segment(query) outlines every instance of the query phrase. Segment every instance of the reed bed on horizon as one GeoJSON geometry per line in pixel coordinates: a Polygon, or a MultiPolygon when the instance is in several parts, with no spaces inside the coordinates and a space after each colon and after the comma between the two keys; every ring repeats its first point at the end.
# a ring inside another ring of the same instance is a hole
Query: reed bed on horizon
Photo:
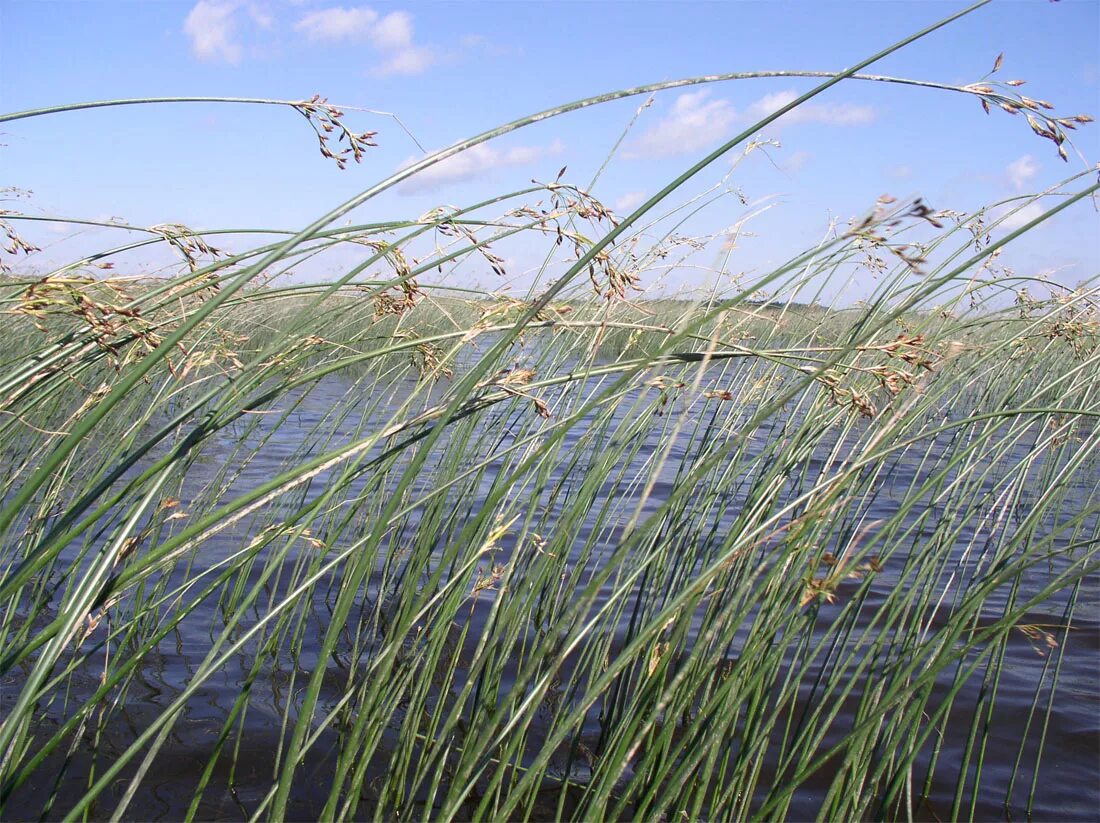
{"type": "MultiPolygon", "coordinates": [[[[167,815],[192,819],[718,819],[964,817],[1047,809],[1043,749],[1066,655],[1073,653],[1082,595],[1094,597],[1100,568],[1100,286],[1092,279],[1070,290],[998,268],[998,251],[1041,220],[995,240],[990,213],[939,213],[920,202],[878,202],[868,216],[760,278],[688,300],[645,295],[648,272],[684,239],[642,219],[696,172],[756,132],[758,124],[688,171],[631,216],[615,216],[583,187],[558,179],[476,204],[385,224],[328,227],[380,185],[300,232],[236,254],[217,251],[218,233],[155,226],[142,243],[175,249],[184,270],[168,278],[133,280],[97,268],[135,250],[132,241],[45,275],[0,277],[0,813],[72,820],[167,815]],[[515,235],[546,244],[548,263],[524,298],[460,288],[459,266],[502,267],[494,248],[515,235]],[[352,246],[362,261],[327,282],[295,282],[295,267],[326,249],[352,246]],[[874,279],[870,297],[857,307],[827,305],[822,296],[855,273],[874,279]],[[1001,688],[1020,669],[1034,691],[1029,712],[1005,712],[1001,688]],[[162,762],[174,770],[170,801],[159,795],[162,762]]],[[[989,79],[953,90],[1019,108],[1061,151],[1065,125],[989,79]]],[[[337,110],[318,98],[291,104],[315,123],[339,129],[356,160],[374,135],[347,132],[337,110]]],[[[1096,193],[1084,173],[1062,183],[1054,213],[1096,193]]],[[[792,106],[863,69],[871,60],[826,80],[792,106]]]]}

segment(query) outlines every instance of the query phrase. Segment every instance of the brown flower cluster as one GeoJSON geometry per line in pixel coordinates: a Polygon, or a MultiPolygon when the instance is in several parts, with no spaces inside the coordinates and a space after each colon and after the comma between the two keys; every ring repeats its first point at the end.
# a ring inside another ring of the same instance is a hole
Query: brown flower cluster
{"type": "Polygon", "coordinates": [[[351,132],[342,121],[343,112],[328,103],[327,99],[316,94],[309,100],[293,104],[293,108],[305,117],[317,135],[321,154],[325,157],[334,160],[340,169],[345,169],[349,157],[360,163],[363,156],[364,149],[377,146],[373,139],[378,133],[371,131],[360,133],[351,132]],[[334,149],[329,143],[330,138],[334,132],[337,136],[337,144],[347,144],[334,149]]]}
{"type": "MultiPolygon", "coordinates": [[[[976,94],[983,109],[988,115],[994,106],[1014,116],[1023,113],[1029,126],[1034,133],[1054,143],[1061,158],[1068,163],[1068,155],[1064,145],[1067,140],[1066,129],[1073,130],[1079,125],[1093,122],[1093,117],[1086,114],[1063,117],[1047,114],[1056,108],[1053,104],[1045,100],[1032,98],[1014,91],[1027,83],[1023,80],[1015,79],[1001,83],[987,82],[976,83],[963,87],[966,91],[976,94]]],[[[1003,65],[1003,53],[995,59],[991,75],[999,71],[1003,65]]]]}

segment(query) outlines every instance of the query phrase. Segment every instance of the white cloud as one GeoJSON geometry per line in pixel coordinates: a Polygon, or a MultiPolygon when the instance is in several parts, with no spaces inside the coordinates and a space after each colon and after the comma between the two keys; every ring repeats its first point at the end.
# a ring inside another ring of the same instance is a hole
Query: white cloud
{"type": "Polygon", "coordinates": [[[184,22],[183,31],[190,39],[193,53],[199,60],[235,64],[239,63],[245,51],[238,36],[241,23],[250,24],[255,28],[270,30],[274,27],[274,19],[260,4],[238,0],[200,0],[191,9],[184,22]]]}
{"type": "Polygon", "coordinates": [[[376,47],[382,49],[408,49],[412,44],[412,18],[408,13],[401,11],[394,11],[379,20],[370,33],[371,38],[376,47]]]}
{"type": "Polygon", "coordinates": [[[202,61],[222,61],[232,64],[239,62],[242,52],[240,44],[235,40],[236,22],[234,16],[240,3],[231,1],[223,2],[216,0],[199,0],[189,13],[184,23],[184,32],[191,40],[192,52],[202,61]]]}
{"type": "Polygon", "coordinates": [[[261,7],[255,4],[249,4],[248,9],[249,15],[255,24],[261,28],[267,30],[273,29],[275,21],[274,17],[261,7]]]}
{"type": "Polygon", "coordinates": [[[623,195],[616,200],[613,205],[613,211],[620,213],[624,213],[631,212],[641,204],[646,198],[646,192],[642,191],[634,191],[623,195]]]}
{"type": "Polygon", "coordinates": [[[378,19],[378,13],[366,7],[353,8],[333,7],[310,12],[305,15],[294,24],[294,29],[304,34],[311,41],[316,42],[355,39],[367,36],[378,19]]]}
{"type": "MultiPolygon", "coordinates": [[[[657,157],[694,152],[707,148],[728,135],[735,123],[748,125],[763,118],[795,100],[799,94],[789,89],[766,95],[750,104],[744,111],[739,112],[725,99],[708,100],[709,89],[681,94],[676,100],[669,114],[642,135],[626,153],[627,157],[657,157]]],[[[848,103],[804,103],[778,120],[773,126],[809,123],[840,127],[861,126],[873,123],[878,115],[871,106],[848,103]]]]}
{"type": "MultiPolygon", "coordinates": [[[[291,27],[311,43],[368,42],[379,54],[379,62],[371,72],[378,76],[419,74],[441,61],[441,57],[434,49],[414,44],[413,16],[405,11],[393,11],[383,15],[366,6],[332,6],[304,12],[291,27]]],[[[242,22],[254,29],[274,30],[275,20],[259,3],[242,0],[198,0],[185,19],[183,29],[190,39],[193,52],[200,60],[238,64],[246,52],[239,37],[242,22]]]]}
{"type": "Polygon", "coordinates": [[[524,51],[522,47],[514,45],[503,45],[481,34],[467,34],[460,38],[459,43],[462,48],[469,52],[473,51],[482,52],[493,57],[523,57],[524,51]]]}
{"type": "Polygon", "coordinates": [[[911,178],[914,172],[911,166],[907,165],[900,165],[893,168],[890,173],[895,177],[902,180],[911,178]]]}
{"type": "Polygon", "coordinates": [[[383,62],[372,69],[372,73],[377,76],[404,75],[412,75],[421,73],[437,62],[437,56],[431,49],[424,47],[410,47],[399,51],[383,62]]]}
{"type": "Polygon", "coordinates": [[[746,111],[746,116],[753,120],[757,120],[792,102],[798,95],[792,91],[787,90],[766,95],[751,104],[746,111]]]}
{"type": "Polygon", "coordinates": [[[708,100],[709,89],[679,94],[668,115],[644,133],[626,154],[627,157],[661,157],[697,151],[712,145],[728,134],[736,115],[729,101],[725,99],[708,100]]]}
{"type": "Polygon", "coordinates": [[[382,16],[368,7],[351,7],[336,6],[307,13],[294,24],[294,29],[303,34],[312,42],[368,41],[384,55],[384,59],[371,70],[374,75],[379,76],[419,74],[438,62],[440,58],[432,48],[413,45],[413,17],[406,11],[394,11],[382,16]]]}
{"type": "MultiPolygon", "coordinates": [[[[497,168],[527,165],[548,156],[560,154],[564,147],[560,140],[555,140],[547,146],[518,146],[502,152],[483,142],[424,170],[400,184],[399,191],[404,194],[412,194],[434,190],[454,183],[471,180],[497,168]]],[[[411,156],[399,167],[403,169],[419,159],[411,156]]]]}
{"type": "MultiPolygon", "coordinates": [[[[857,126],[871,124],[876,118],[876,112],[871,106],[848,103],[825,103],[807,102],[797,107],[777,121],[776,125],[793,125],[799,123],[814,123],[833,126],[857,126]]],[[[755,122],[796,100],[799,95],[794,90],[784,90],[766,95],[750,104],[745,113],[747,122],[755,122]]]]}
{"type": "Polygon", "coordinates": [[[395,11],[380,17],[378,13],[367,7],[346,8],[337,6],[307,13],[294,24],[294,30],[304,34],[311,42],[336,42],[348,40],[370,40],[375,47],[382,50],[405,49],[411,47],[413,30],[411,15],[403,11],[395,11]]]}
{"type": "Polygon", "coordinates": [[[1043,208],[1037,203],[1030,203],[1006,218],[999,224],[998,228],[1011,231],[1019,228],[1043,214],[1043,208]]]}
{"type": "MultiPolygon", "coordinates": [[[[547,151],[541,147],[535,146],[519,146],[511,149],[504,155],[503,162],[507,165],[520,165],[530,163],[542,157],[547,151]]],[[[560,141],[556,144],[556,151],[560,151],[561,146],[560,141]]]]}
{"type": "Polygon", "coordinates": [[[1021,157],[1009,164],[1006,169],[1006,173],[1011,184],[1017,190],[1021,190],[1025,188],[1031,180],[1035,177],[1039,170],[1039,165],[1030,154],[1021,157]]]}
{"type": "Polygon", "coordinates": [[[811,158],[813,156],[811,152],[805,151],[798,151],[793,154],[782,163],[782,168],[788,172],[796,172],[802,169],[811,158]]]}

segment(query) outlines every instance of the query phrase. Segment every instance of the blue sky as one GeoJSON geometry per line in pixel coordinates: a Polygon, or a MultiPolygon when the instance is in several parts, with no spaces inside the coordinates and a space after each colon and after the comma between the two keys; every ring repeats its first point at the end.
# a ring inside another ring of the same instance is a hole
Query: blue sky
{"type": "MultiPolygon", "coordinates": [[[[956,2],[490,3],[370,3],[299,0],[208,0],[177,2],[0,0],[0,109],[7,112],[74,101],[143,96],[206,95],[302,99],[318,93],[339,104],[395,113],[423,146],[433,149],[536,110],[617,88],[710,73],[781,69],[838,70],[963,6],[956,2]]],[[[379,147],[343,173],[319,155],[307,124],[290,109],[202,104],[83,111],[9,123],[0,128],[2,184],[34,191],[21,205],[30,213],[100,218],[114,215],[140,225],[177,222],[196,227],[300,227],[420,155],[417,145],[390,117],[349,110],[346,119],[353,130],[377,130],[379,147]]],[[[716,233],[766,204],[772,207],[747,223],[729,259],[730,270],[760,273],[820,238],[830,223],[865,213],[880,194],[921,195],[934,207],[964,210],[1042,189],[1100,159],[1100,130],[1092,123],[1071,134],[1079,154],[1067,164],[1019,118],[996,111],[987,116],[971,96],[864,82],[845,82],[761,135],[772,142],[735,165],[721,160],[673,199],[680,203],[722,181],[746,197],[724,197],[682,229],[698,234],[716,233]]],[[[872,72],[953,84],[973,83],[986,75],[998,53],[1006,55],[998,78],[1027,80],[1021,91],[1056,103],[1058,115],[1100,114],[1100,2],[1003,1],[985,7],[871,67],[872,72]]],[[[554,176],[566,164],[571,182],[588,183],[644,99],[634,98],[544,122],[484,146],[364,206],[356,216],[364,221],[414,217],[441,203],[460,205],[554,176]]],[[[743,80],[664,92],[640,115],[592,193],[619,211],[629,210],[709,150],[814,83],[806,79],[743,80]]],[[[1047,273],[1068,284],[1095,276],[1100,265],[1098,213],[1084,203],[1009,250],[1003,259],[1022,273],[1047,273]]],[[[90,247],[108,245],[111,229],[81,233],[59,226],[27,230],[44,250],[27,264],[41,272],[90,247]]],[[[708,271],[687,266],[664,279],[664,289],[700,288],[708,271]]],[[[519,244],[504,251],[512,270],[522,273],[541,258],[539,249],[519,244]]],[[[491,288],[494,276],[472,269],[462,277],[491,288]]],[[[338,271],[340,259],[314,264],[338,271]]]]}

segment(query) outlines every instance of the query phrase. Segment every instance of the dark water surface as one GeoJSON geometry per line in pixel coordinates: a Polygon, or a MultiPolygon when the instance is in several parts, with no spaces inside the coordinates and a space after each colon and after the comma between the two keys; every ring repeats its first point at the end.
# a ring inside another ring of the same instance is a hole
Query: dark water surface
{"type": "MultiPolygon", "coordinates": [[[[1031,783],[1037,782],[1031,814],[1037,820],[1100,820],[1100,580],[1093,574],[1079,588],[1071,628],[1054,648],[1046,644],[1046,635],[1012,631],[989,715],[979,728],[990,737],[982,767],[982,787],[971,808],[970,792],[965,793],[961,814],[987,820],[1026,819],[1031,783]],[[1047,713],[1053,670],[1057,669],[1057,693],[1047,713]]],[[[4,820],[38,818],[45,796],[58,793],[48,818],[61,817],[84,790],[94,767],[98,773],[165,709],[194,675],[219,628],[217,599],[202,605],[162,642],[125,693],[99,739],[56,753],[11,796],[4,820]],[[65,758],[70,762],[58,784],[52,779],[65,758]]],[[[327,666],[321,705],[332,707],[342,698],[348,675],[339,661],[318,661],[315,656],[336,595],[319,586],[297,663],[264,673],[252,688],[235,768],[230,757],[220,757],[196,816],[202,819],[236,820],[249,818],[268,793],[288,702],[293,705],[316,665],[327,666]]],[[[176,820],[186,812],[223,723],[238,696],[254,659],[243,651],[191,699],[124,816],[135,819],[176,820]]],[[[225,461],[233,462],[237,433],[264,445],[234,472],[221,496],[227,499],[265,481],[302,457],[303,440],[315,437],[333,408],[346,403],[353,384],[333,378],[304,394],[287,422],[264,419],[250,429],[221,432],[189,470],[181,500],[214,480],[225,461]]],[[[988,686],[980,675],[968,680],[957,697],[943,736],[924,748],[913,775],[913,795],[918,798],[933,751],[938,758],[927,801],[913,803],[917,819],[948,820],[980,695],[988,686]]],[[[867,522],[891,518],[915,481],[927,475],[953,444],[949,437],[920,460],[903,453],[882,473],[864,511],[867,522]]],[[[298,820],[318,816],[329,791],[329,774],[336,757],[337,733],[324,731],[296,782],[289,813],[298,820]]],[[[194,554],[191,575],[207,569],[239,549],[255,532],[248,518],[204,543],[194,554]]],[[[65,699],[83,699],[98,686],[97,672],[81,670],[68,684],[69,693],[40,708],[40,737],[48,736],[66,716],[65,699]]],[[[643,508],[654,513],[674,489],[676,463],[699,444],[683,433],[643,508]]],[[[1095,455],[1079,472],[1063,507],[1083,511],[1096,505],[1100,473],[1095,455]]],[[[827,772],[810,779],[796,797],[789,817],[803,819],[815,817],[830,781],[827,772]]],[[[1069,593],[1061,592],[1027,616],[1027,625],[1061,627],[1069,593]]],[[[868,615],[901,580],[901,563],[893,563],[880,572],[864,607],[868,615]]],[[[632,461],[636,471],[655,458],[668,416],[650,424],[632,461]]],[[[747,477],[712,525],[719,530],[732,524],[753,482],[747,477]]],[[[965,575],[974,549],[974,523],[967,523],[957,536],[959,575],[965,575]]],[[[358,419],[335,421],[331,441],[317,452],[353,439],[358,419]]],[[[574,551],[589,537],[614,544],[615,528],[586,522],[574,551]]],[[[121,780],[98,803],[91,816],[107,818],[128,783],[121,780]]],[[[782,432],[779,423],[755,431],[747,450],[758,453],[782,432]]],[[[492,600],[478,599],[471,613],[473,639],[484,629],[492,600]]],[[[562,453],[593,448],[580,424],[568,433],[562,453]]],[[[363,596],[363,609],[385,598],[381,573],[369,581],[363,596]]],[[[1042,493],[1038,475],[1010,517],[1025,518],[1028,502],[1042,493]]],[[[928,632],[935,632],[949,617],[953,605],[948,599],[938,612],[926,615],[928,632]]],[[[826,466],[832,442],[826,440],[809,459],[808,474],[826,466]]],[[[21,675],[18,670],[1,687],[4,707],[16,699],[21,675]]],[[[321,494],[330,475],[321,474],[303,491],[303,502],[321,494]]],[[[642,491],[636,486],[616,492],[624,497],[620,511],[629,513],[642,491]]],[[[1004,457],[1008,465],[1025,457],[1029,443],[1019,443],[1004,457]]],[[[993,593],[985,613],[995,616],[1003,605],[1003,593],[993,593]]],[[[546,805],[535,810],[550,815],[559,790],[548,785],[546,805]]],[[[498,475],[491,466],[479,480],[484,495],[498,475]]],[[[594,745],[601,731],[594,711],[587,731],[594,745]]],[[[368,782],[384,774],[385,762],[368,767],[368,782]]],[[[585,780],[584,764],[571,764],[572,780],[585,780]]],[[[910,550],[916,552],[929,534],[918,530],[910,550]]],[[[363,817],[374,814],[367,798],[359,808],[363,817]]],[[[945,695],[952,682],[937,683],[936,695],[945,695]]],[[[827,627],[830,605],[821,609],[821,624],[827,627]]],[[[793,478],[785,495],[796,495],[799,485],[793,478]]],[[[479,499],[459,503],[476,513],[479,499]]],[[[972,778],[976,765],[970,761],[963,779],[972,778]]],[[[775,764],[765,762],[763,784],[775,764]]],[[[430,464],[422,481],[430,486],[430,464]]]]}

